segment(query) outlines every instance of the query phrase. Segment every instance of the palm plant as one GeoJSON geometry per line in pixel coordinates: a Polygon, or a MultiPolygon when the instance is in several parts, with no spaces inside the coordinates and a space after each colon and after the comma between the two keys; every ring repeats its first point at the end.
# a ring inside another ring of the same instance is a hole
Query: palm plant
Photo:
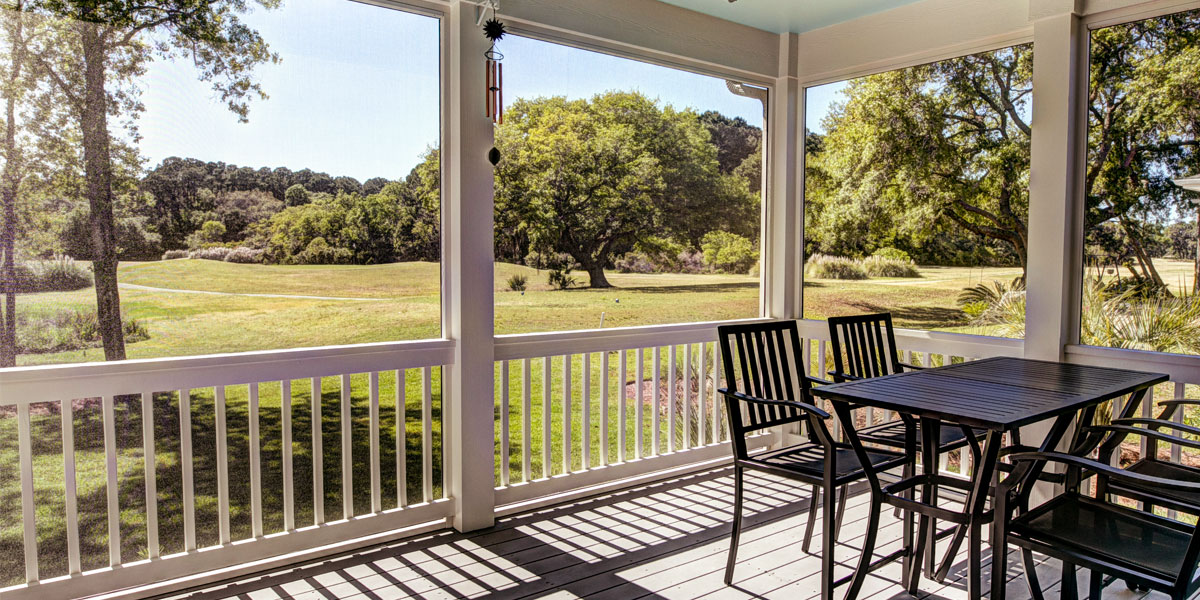
{"type": "Polygon", "coordinates": [[[1200,299],[1192,295],[1148,297],[1133,289],[1115,295],[1096,281],[1085,281],[1081,325],[1081,341],[1086,344],[1109,347],[1165,352],[1195,354],[1200,352],[1200,299]]]}

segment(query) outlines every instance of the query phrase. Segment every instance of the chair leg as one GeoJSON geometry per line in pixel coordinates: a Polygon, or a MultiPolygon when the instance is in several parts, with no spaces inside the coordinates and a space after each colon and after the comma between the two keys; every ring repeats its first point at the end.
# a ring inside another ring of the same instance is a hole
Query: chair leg
{"type": "Polygon", "coordinates": [[[869,572],[874,552],[879,526],[879,522],[882,505],[880,499],[871,494],[870,512],[865,537],[858,564],[845,596],[843,600],[855,600],[862,587],[869,572]]]}
{"type": "Polygon", "coordinates": [[[743,498],[743,471],[741,467],[735,467],[735,495],[733,511],[733,521],[730,545],[724,579],[726,585],[730,585],[732,581],[734,567],[736,560],[737,547],[740,535],[743,498]]]}
{"type": "Polygon", "coordinates": [[[1026,581],[1031,600],[1044,600],[1044,596],[1040,585],[1036,571],[1036,563],[1033,556],[1033,551],[1026,549],[1022,549],[1022,562],[1026,581]]]}
{"type": "Polygon", "coordinates": [[[811,554],[811,541],[816,522],[818,505],[820,500],[821,486],[813,485],[809,505],[807,525],[802,545],[802,551],[807,554],[811,554]]]}
{"type": "Polygon", "coordinates": [[[1089,577],[1089,600],[1101,600],[1104,576],[1102,572],[1095,570],[1091,570],[1089,577]]]}
{"type": "Polygon", "coordinates": [[[1078,596],[1077,575],[1075,565],[1071,563],[1064,562],[1062,570],[1061,593],[1060,600],[1078,600],[1078,596]]]}
{"type": "Polygon", "coordinates": [[[835,518],[835,489],[831,482],[827,482],[822,491],[825,500],[822,504],[822,547],[821,596],[822,600],[832,600],[833,596],[835,579],[834,574],[835,562],[834,558],[835,544],[834,532],[835,518]]]}
{"type": "Polygon", "coordinates": [[[839,494],[837,511],[834,528],[834,538],[840,536],[840,529],[844,521],[844,517],[846,508],[848,492],[848,484],[841,487],[839,494]]]}

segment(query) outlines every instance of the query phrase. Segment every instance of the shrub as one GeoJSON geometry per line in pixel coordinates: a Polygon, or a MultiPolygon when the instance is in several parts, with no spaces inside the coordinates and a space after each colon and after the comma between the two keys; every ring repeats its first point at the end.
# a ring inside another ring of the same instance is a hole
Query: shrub
{"type": "Polygon", "coordinates": [[[225,259],[226,262],[243,264],[258,264],[263,263],[264,251],[260,249],[256,249],[244,247],[238,247],[229,252],[225,259]]]}
{"type": "MultiPolygon", "coordinates": [[[[101,346],[100,330],[96,311],[78,309],[57,309],[47,312],[27,312],[18,314],[17,335],[17,351],[22,354],[37,354],[79,350],[101,346]]],[[[145,326],[135,319],[122,320],[126,343],[134,343],[148,339],[149,333],[145,326]]]]}
{"type": "Polygon", "coordinates": [[[162,256],[162,260],[166,260],[183,259],[189,258],[189,252],[186,250],[167,250],[162,256]]]}
{"type": "Polygon", "coordinates": [[[908,262],[912,261],[911,256],[905,251],[892,247],[883,247],[876,250],[872,253],[872,256],[908,262]]]}
{"type": "Polygon", "coordinates": [[[905,277],[910,278],[921,276],[915,264],[910,260],[903,260],[874,255],[861,261],[862,266],[871,277],[905,277]]]}
{"type": "Polygon", "coordinates": [[[291,258],[291,264],[325,265],[344,264],[349,264],[353,262],[353,254],[350,250],[331,246],[323,237],[317,237],[312,239],[305,249],[291,258]]]}
{"type": "Polygon", "coordinates": [[[651,258],[644,253],[636,252],[630,252],[614,261],[614,268],[620,273],[637,273],[646,274],[659,272],[659,266],[653,263],[651,258]]]}
{"type": "Polygon", "coordinates": [[[556,269],[549,272],[548,280],[549,284],[557,289],[562,290],[568,289],[572,287],[576,284],[576,279],[567,272],[569,271],[556,269]]]}
{"type": "Polygon", "coordinates": [[[845,257],[815,254],[808,258],[805,270],[805,276],[810,278],[821,279],[860,280],[868,279],[868,274],[860,262],[845,257]]]}
{"type": "Polygon", "coordinates": [[[700,251],[686,250],[678,255],[679,272],[684,273],[696,274],[708,272],[704,258],[704,254],[700,251]]]}
{"type": "Polygon", "coordinates": [[[531,251],[524,257],[524,264],[538,269],[559,270],[565,271],[579,268],[580,265],[567,253],[550,253],[535,251],[531,251]]]}
{"type": "Polygon", "coordinates": [[[705,263],[720,271],[730,273],[746,273],[758,259],[757,255],[750,240],[740,235],[722,231],[711,231],[702,238],[701,247],[705,263]]]}
{"type": "Polygon", "coordinates": [[[514,274],[508,278],[507,283],[508,289],[515,291],[525,291],[527,286],[527,277],[522,274],[514,274]]]}
{"type": "Polygon", "coordinates": [[[224,261],[231,252],[231,249],[224,247],[218,246],[216,247],[202,248],[191,252],[189,257],[193,259],[221,261],[224,261]]]}

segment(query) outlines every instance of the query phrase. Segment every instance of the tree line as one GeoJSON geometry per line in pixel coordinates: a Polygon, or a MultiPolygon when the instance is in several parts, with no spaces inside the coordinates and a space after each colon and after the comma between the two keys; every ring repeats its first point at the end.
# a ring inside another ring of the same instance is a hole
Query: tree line
{"type": "MultiPolygon", "coordinates": [[[[506,124],[497,129],[497,145],[504,157],[496,171],[495,248],[497,260],[552,269],[575,267],[588,271],[592,287],[607,286],[603,271],[627,254],[636,253],[670,262],[674,254],[711,247],[714,255],[738,243],[751,248],[758,241],[758,191],[761,174],[761,131],[741,119],[662,106],[641,94],[612,92],[574,101],[556,97],[515,101],[506,124]]],[[[440,259],[440,152],[431,147],[406,177],[395,181],[377,176],[366,181],[305,169],[259,168],[170,156],[131,184],[115,200],[116,255],[119,260],[153,260],[172,250],[197,250],[217,246],[261,249],[265,261],[281,264],[369,264],[440,259]]],[[[23,255],[48,257],[60,253],[92,261],[99,256],[89,230],[89,207],[78,202],[56,216],[37,206],[28,216],[45,220],[42,235],[21,240],[23,255]]]]}

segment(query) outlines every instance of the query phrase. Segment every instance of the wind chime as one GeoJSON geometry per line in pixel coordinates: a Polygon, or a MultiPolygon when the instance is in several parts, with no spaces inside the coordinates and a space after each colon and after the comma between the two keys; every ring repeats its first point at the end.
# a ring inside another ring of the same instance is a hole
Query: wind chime
{"type": "MultiPolygon", "coordinates": [[[[485,53],[486,101],[486,115],[495,125],[503,124],[503,70],[501,62],[505,56],[496,49],[495,43],[503,38],[506,33],[505,25],[496,17],[497,4],[496,0],[490,0],[487,5],[492,11],[492,18],[486,21],[483,25],[484,36],[491,41],[491,45],[485,53]]],[[[493,165],[497,165],[501,157],[497,148],[493,147],[489,152],[488,158],[493,165]]]]}

